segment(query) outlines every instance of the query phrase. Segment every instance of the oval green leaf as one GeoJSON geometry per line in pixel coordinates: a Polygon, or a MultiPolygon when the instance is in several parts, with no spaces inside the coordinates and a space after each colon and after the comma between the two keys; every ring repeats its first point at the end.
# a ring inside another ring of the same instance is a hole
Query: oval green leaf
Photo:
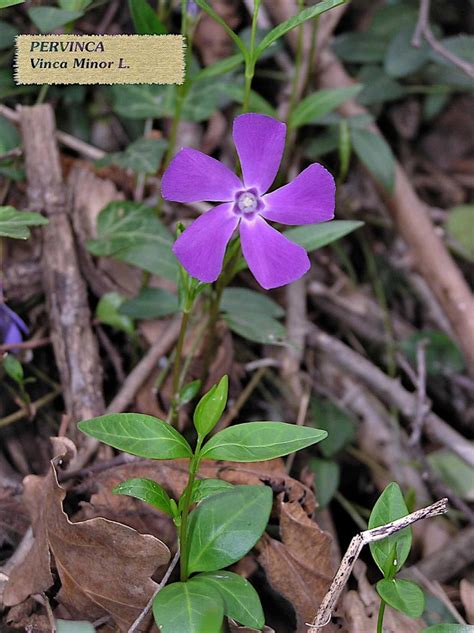
{"type": "Polygon", "coordinates": [[[287,238],[303,247],[308,251],[313,251],[323,247],[337,240],[364,225],[363,221],[334,220],[330,222],[301,226],[286,230],[284,233],[287,238]]]}
{"type": "Polygon", "coordinates": [[[193,455],[191,448],[182,435],[168,424],[161,420],[148,415],[132,413],[123,413],[106,415],[80,422],[78,426],[81,431],[117,449],[142,457],[154,459],[164,459],[189,458],[193,455]]]}
{"type": "Polygon", "coordinates": [[[205,587],[211,587],[219,592],[224,602],[224,614],[244,626],[260,630],[264,627],[264,614],[258,594],[250,583],[245,579],[239,575],[229,571],[220,570],[212,573],[206,573],[195,576],[190,582],[195,583],[201,583],[205,587]]]}
{"type": "Polygon", "coordinates": [[[227,491],[231,488],[233,488],[233,484],[223,480],[217,479],[203,479],[201,480],[196,480],[193,485],[192,497],[191,499],[192,503],[199,503],[205,499],[214,495],[227,491]]]}
{"type": "Polygon", "coordinates": [[[265,530],[270,515],[273,498],[272,490],[265,486],[236,486],[227,492],[206,499],[191,513],[188,528],[189,549],[188,570],[191,573],[199,571],[215,571],[228,566],[239,560],[253,547],[265,530]]]}
{"type": "Polygon", "coordinates": [[[235,425],[219,432],[206,443],[201,452],[201,458],[208,459],[225,460],[239,462],[255,462],[268,460],[283,456],[324,440],[327,436],[326,431],[282,422],[252,422],[235,425]]]}
{"type": "Polygon", "coordinates": [[[177,582],[169,585],[159,592],[153,602],[153,613],[155,621],[161,633],[221,633],[224,614],[224,603],[219,593],[212,587],[190,582],[177,582]]]}
{"type": "Polygon", "coordinates": [[[394,579],[383,579],[376,584],[377,591],[382,599],[391,607],[405,614],[411,618],[419,618],[423,613],[425,605],[425,597],[423,592],[417,584],[411,581],[394,579]]]}
{"type": "Polygon", "coordinates": [[[200,400],[197,405],[193,417],[194,425],[200,436],[205,436],[212,430],[219,420],[223,412],[227,402],[228,390],[228,378],[225,374],[218,384],[214,385],[200,400]]]}
{"type": "MultiPolygon", "coordinates": [[[[411,528],[405,528],[399,532],[381,541],[370,543],[370,547],[373,558],[386,578],[391,574],[399,571],[405,562],[411,549],[412,537],[411,528]]],[[[384,490],[376,502],[369,518],[368,529],[376,528],[406,516],[408,512],[400,487],[392,481],[384,490]]]]}
{"type": "Polygon", "coordinates": [[[144,478],[135,478],[122,482],[111,491],[115,494],[121,494],[139,499],[149,504],[170,516],[174,515],[171,505],[171,501],[169,496],[165,490],[156,482],[152,480],[144,478]]]}

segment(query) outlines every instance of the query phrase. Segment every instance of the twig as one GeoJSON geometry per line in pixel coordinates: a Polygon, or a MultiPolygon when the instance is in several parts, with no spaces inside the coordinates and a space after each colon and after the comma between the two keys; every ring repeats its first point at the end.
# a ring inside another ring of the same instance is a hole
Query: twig
{"type": "Polygon", "coordinates": [[[460,69],[470,77],[474,79],[474,66],[466,60],[453,53],[442,45],[435,37],[429,25],[429,20],[431,0],[420,0],[420,6],[417,25],[412,40],[412,46],[419,48],[422,43],[423,37],[436,53],[447,60],[460,69]]]}
{"type": "MultiPolygon", "coordinates": [[[[63,145],[75,151],[85,157],[91,160],[97,160],[103,158],[107,153],[67,133],[57,130],[55,133],[58,141],[63,145]]],[[[4,105],[0,105],[0,114],[10,121],[18,125],[20,121],[20,116],[18,112],[4,105]]]]}
{"type": "Polygon", "coordinates": [[[416,353],[417,365],[417,380],[416,384],[417,394],[417,401],[416,414],[413,421],[411,435],[409,441],[409,445],[414,446],[418,445],[420,441],[426,417],[430,409],[430,405],[427,401],[426,388],[426,359],[425,352],[428,341],[423,339],[417,345],[416,353]]]}
{"type": "Polygon", "coordinates": [[[402,518],[382,526],[361,532],[353,538],[342,560],[339,568],[326,595],[323,600],[313,621],[310,625],[309,633],[316,633],[330,622],[332,612],[349,577],[356,561],[364,545],[384,539],[394,534],[420,520],[446,513],[448,500],[444,498],[429,506],[416,511],[402,518]]]}
{"type": "Polygon", "coordinates": [[[155,367],[162,356],[166,354],[177,338],[180,327],[180,318],[175,318],[171,322],[167,330],[161,338],[157,341],[153,345],[128,376],[119,392],[108,406],[106,410],[107,413],[118,413],[124,411],[132,400],[140,387],[155,367]]]}
{"type": "Polygon", "coordinates": [[[51,339],[48,337],[42,337],[44,338],[33,339],[26,341],[18,343],[12,343],[0,345],[0,354],[6,352],[13,350],[27,350],[34,349],[39,347],[43,347],[51,343],[51,339]]]}
{"type": "Polygon", "coordinates": [[[230,408],[226,415],[218,424],[214,431],[218,431],[228,427],[238,414],[249,398],[267,371],[267,367],[263,366],[257,370],[239,396],[237,400],[230,408]]]}
{"type": "MultiPolygon", "coordinates": [[[[398,380],[390,378],[382,371],[368,360],[343,343],[325,333],[316,327],[312,325],[311,341],[315,346],[329,356],[331,360],[358,378],[381,397],[386,402],[392,404],[398,408],[403,416],[411,420],[416,413],[417,401],[416,395],[405,390],[398,380]]],[[[433,441],[449,448],[469,465],[474,467],[474,447],[471,443],[434,413],[430,411],[426,417],[426,423],[424,429],[425,434],[433,441]]]]}
{"type": "MultiPolygon", "coordinates": [[[[311,393],[311,387],[309,384],[304,391],[301,399],[297,418],[296,425],[301,426],[305,424],[311,393]]],[[[289,456],[286,461],[286,470],[289,475],[291,472],[296,454],[296,452],[292,452],[289,456]]]]}
{"type": "Polygon", "coordinates": [[[135,633],[140,625],[146,617],[152,608],[154,601],[159,592],[163,589],[172,573],[179,559],[180,553],[179,546],[163,578],[159,584],[153,595],[147,604],[144,609],[128,630],[128,633],[135,633]]]}
{"type": "MultiPolygon", "coordinates": [[[[31,403],[29,408],[34,412],[50,403],[61,393],[62,389],[58,388],[36,400],[35,402],[31,403]]],[[[1,428],[18,421],[28,416],[29,414],[27,408],[23,408],[5,417],[0,419],[0,428],[1,428]]]]}
{"type": "Polygon", "coordinates": [[[11,159],[14,158],[20,157],[22,155],[23,151],[21,147],[16,147],[12,149],[1,154],[0,155],[0,162],[6,161],[11,159]]]}

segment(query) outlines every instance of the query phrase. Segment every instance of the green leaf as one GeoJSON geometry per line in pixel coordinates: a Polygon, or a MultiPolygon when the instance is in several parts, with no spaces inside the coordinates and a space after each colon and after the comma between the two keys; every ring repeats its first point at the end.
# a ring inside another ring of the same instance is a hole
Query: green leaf
{"type": "Polygon", "coordinates": [[[189,582],[176,582],[167,586],[158,593],[153,602],[153,613],[155,622],[161,633],[221,633],[224,614],[224,603],[219,593],[211,587],[205,587],[201,584],[189,582]]]}
{"type": "Polygon", "coordinates": [[[221,304],[221,311],[233,314],[239,314],[243,315],[250,312],[276,318],[280,318],[284,316],[285,312],[283,308],[271,298],[259,292],[245,288],[234,287],[224,289],[221,304]]]}
{"type": "Polygon", "coordinates": [[[136,33],[142,35],[159,35],[164,34],[167,32],[166,28],[160,20],[155,12],[147,1],[148,0],[128,0],[128,5],[136,33]]]}
{"type": "Polygon", "coordinates": [[[190,573],[201,571],[215,571],[228,566],[241,559],[255,544],[265,530],[271,512],[273,497],[272,490],[265,486],[235,486],[230,490],[206,499],[190,514],[188,530],[189,548],[188,569],[190,573]]]}
{"type": "Polygon", "coordinates": [[[364,129],[351,127],[351,138],[354,150],[359,158],[373,176],[389,191],[393,191],[395,176],[395,159],[390,147],[380,134],[364,129]]]}
{"type": "Polygon", "coordinates": [[[231,426],[217,433],[205,444],[201,452],[201,458],[206,459],[225,460],[239,462],[254,462],[263,461],[280,457],[322,441],[327,437],[327,433],[321,430],[282,422],[251,422],[231,426]]]}
{"type": "Polygon", "coordinates": [[[129,201],[116,201],[109,204],[100,212],[97,224],[97,239],[88,240],[87,245],[90,252],[96,256],[110,256],[138,267],[149,272],[175,281],[178,269],[176,259],[171,250],[173,241],[170,233],[157,217],[155,211],[143,204],[129,201]]]}
{"type": "Polygon", "coordinates": [[[331,460],[315,458],[311,458],[309,463],[311,470],[315,476],[315,483],[316,497],[320,510],[327,507],[338,489],[340,481],[340,467],[338,463],[331,460]]]}
{"type": "Polygon", "coordinates": [[[420,330],[411,335],[400,344],[401,348],[411,363],[416,367],[418,344],[422,341],[426,341],[425,354],[425,358],[426,370],[429,375],[450,375],[456,373],[462,372],[465,366],[464,358],[458,346],[448,335],[441,331],[433,330],[420,330]]]}
{"type": "Polygon", "coordinates": [[[452,624],[438,624],[427,627],[420,633],[474,633],[474,625],[452,624]]]}
{"type": "Polygon", "coordinates": [[[368,106],[387,102],[399,99],[405,95],[405,88],[393,78],[386,74],[380,66],[376,65],[364,65],[361,69],[356,78],[359,82],[363,84],[363,88],[358,97],[358,103],[368,106]]]}
{"type": "Polygon", "coordinates": [[[234,485],[224,480],[216,479],[203,479],[194,481],[192,495],[192,503],[199,503],[208,497],[228,491],[234,485]]]}
{"type": "Polygon", "coordinates": [[[48,225],[48,220],[39,213],[22,211],[17,211],[13,206],[0,206],[0,237],[8,237],[18,239],[27,239],[31,234],[28,226],[48,225]]]}
{"type": "Polygon", "coordinates": [[[59,4],[60,8],[69,11],[81,11],[81,12],[85,11],[90,4],[92,4],[92,0],[59,0],[58,4],[59,4]]]}
{"type": "Polygon", "coordinates": [[[254,59],[257,60],[263,52],[266,49],[277,40],[294,28],[302,24],[306,21],[314,18],[331,9],[344,3],[345,0],[324,0],[316,5],[304,9],[296,15],[281,23],[269,32],[258,45],[255,51],[255,55],[254,59]]]}
{"type": "Polygon", "coordinates": [[[282,342],[286,336],[286,329],[282,324],[273,318],[258,313],[238,314],[225,313],[224,317],[229,327],[233,332],[246,339],[255,342],[265,344],[277,344],[282,342]]]}
{"type": "Polygon", "coordinates": [[[449,235],[456,241],[459,246],[459,254],[470,261],[474,263],[474,204],[466,204],[457,206],[451,209],[448,215],[445,227],[449,235]]]}
{"type": "Polygon", "coordinates": [[[221,417],[227,403],[228,391],[228,376],[224,375],[218,384],[214,385],[200,400],[195,409],[193,419],[194,425],[199,435],[202,437],[206,436],[215,426],[221,417]]]}
{"type": "Polygon", "coordinates": [[[164,116],[171,116],[173,112],[174,91],[176,87],[172,86],[153,84],[131,84],[129,85],[121,85],[111,86],[110,91],[112,98],[112,105],[114,112],[123,117],[133,119],[160,118],[164,116]]]}
{"type": "Polygon", "coordinates": [[[9,48],[13,46],[15,38],[19,33],[17,28],[6,21],[0,20],[0,50],[4,50],[9,48]]]}
{"type": "Polygon", "coordinates": [[[415,26],[407,26],[398,32],[393,38],[388,47],[384,61],[384,66],[385,70],[390,76],[398,78],[407,76],[419,70],[428,60],[430,56],[430,46],[424,39],[419,48],[412,46],[412,41],[415,30],[415,26]]]}
{"type": "Polygon", "coordinates": [[[334,110],[346,101],[356,96],[362,89],[362,85],[355,85],[347,88],[320,90],[303,99],[294,110],[290,120],[290,128],[295,128],[312,123],[316,119],[326,115],[334,110]]]}
{"type": "Polygon", "coordinates": [[[0,9],[2,9],[20,4],[21,4],[26,1],[24,0],[0,0],[0,9]]]}
{"type": "Polygon", "coordinates": [[[199,70],[197,74],[193,77],[193,81],[197,81],[214,78],[228,73],[240,67],[244,62],[243,55],[239,52],[234,55],[223,59],[199,70]]]}
{"type": "Polygon", "coordinates": [[[234,42],[242,54],[245,60],[248,54],[245,45],[240,38],[227,24],[205,0],[195,0],[196,4],[209,15],[219,24],[222,26],[229,36],[234,42]]]}
{"type": "Polygon", "coordinates": [[[302,226],[289,229],[284,232],[285,237],[298,244],[308,251],[313,251],[323,247],[335,241],[361,227],[364,223],[360,221],[332,220],[334,221],[302,226]]]}
{"type": "Polygon", "coordinates": [[[83,16],[83,11],[68,11],[54,7],[42,6],[40,7],[33,7],[27,10],[29,16],[32,21],[38,28],[41,33],[47,33],[74,21],[83,16]]]}
{"type": "Polygon", "coordinates": [[[125,297],[116,292],[109,292],[102,296],[97,305],[96,312],[96,316],[100,322],[127,333],[131,335],[135,330],[133,320],[128,316],[122,315],[119,311],[125,300],[125,297]]]}
{"type": "Polygon", "coordinates": [[[379,62],[383,60],[385,55],[387,45],[385,40],[378,35],[370,32],[351,32],[336,37],[333,44],[333,48],[337,56],[344,61],[351,63],[364,63],[379,62]]]}
{"type": "Polygon", "coordinates": [[[201,380],[197,379],[184,385],[181,390],[179,396],[179,401],[181,405],[187,404],[188,403],[195,398],[201,386],[201,380]]]}
{"type": "Polygon", "coordinates": [[[167,141],[159,139],[153,139],[141,138],[129,145],[123,152],[112,153],[95,162],[98,167],[102,167],[112,165],[116,165],[125,169],[129,169],[137,173],[144,174],[153,174],[158,170],[165,151],[167,147],[167,141]]]}
{"type": "Polygon", "coordinates": [[[369,29],[370,33],[382,38],[388,42],[393,37],[406,26],[413,26],[416,24],[418,17],[417,7],[410,3],[411,2],[398,1],[390,5],[384,4],[376,11],[369,29]]]}
{"type": "Polygon", "coordinates": [[[22,365],[14,355],[15,354],[6,354],[3,358],[3,368],[10,378],[19,384],[22,384],[24,380],[24,373],[22,365]]]}
{"type": "MultiPolygon", "coordinates": [[[[0,116],[0,152],[3,153],[20,146],[21,142],[20,136],[15,126],[3,116],[0,116]]],[[[0,29],[0,39],[1,37],[1,27],[0,29]]]]}
{"type": "Polygon", "coordinates": [[[92,623],[85,621],[68,621],[59,619],[55,620],[56,628],[56,633],[95,633],[95,629],[92,623]]]}
{"type": "MultiPolygon", "coordinates": [[[[412,537],[412,529],[408,527],[393,535],[381,541],[370,543],[370,548],[373,558],[385,577],[400,570],[405,562],[411,549],[412,537]]],[[[407,515],[408,511],[400,487],[392,481],[384,490],[375,504],[370,516],[368,524],[369,529],[384,525],[407,515]]]]}
{"type": "Polygon", "coordinates": [[[205,573],[194,576],[190,582],[195,583],[199,583],[206,587],[211,587],[217,590],[224,602],[224,612],[226,616],[231,618],[244,626],[253,628],[259,630],[263,628],[265,622],[264,615],[259,596],[251,584],[245,579],[239,575],[229,571],[220,570],[212,573],[205,573]]]}
{"type": "Polygon", "coordinates": [[[424,593],[416,583],[407,580],[389,579],[382,579],[376,585],[377,591],[382,599],[390,606],[399,611],[412,618],[419,618],[423,614],[425,603],[424,593]]]}
{"type": "Polygon", "coordinates": [[[346,446],[351,443],[355,435],[355,424],[353,418],[341,409],[328,400],[318,400],[312,399],[311,403],[312,421],[317,428],[326,431],[328,435],[327,439],[320,445],[320,450],[324,457],[332,457],[340,451],[346,446]]]}
{"type": "Polygon", "coordinates": [[[105,415],[81,422],[77,425],[81,431],[117,449],[142,457],[153,459],[167,459],[188,458],[192,456],[192,451],[188,443],[180,433],[164,421],[148,415],[133,413],[122,413],[105,415]]]}
{"type": "Polygon", "coordinates": [[[152,319],[170,315],[176,313],[179,309],[178,300],[175,294],[167,290],[159,288],[143,288],[137,297],[125,301],[120,308],[120,314],[126,315],[134,319],[152,319]]]}
{"type": "Polygon", "coordinates": [[[121,494],[139,499],[149,504],[170,516],[174,515],[171,503],[170,497],[160,484],[152,480],[144,478],[132,478],[117,485],[112,492],[115,494],[121,494]]]}
{"type": "Polygon", "coordinates": [[[469,502],[474,502],[474,469],[468,465],[454,453],[446,449],[440,449],[429,454],[427,459],[433,471],[439,475],[439,476],[452,491],[461,498],[469,502]]]}

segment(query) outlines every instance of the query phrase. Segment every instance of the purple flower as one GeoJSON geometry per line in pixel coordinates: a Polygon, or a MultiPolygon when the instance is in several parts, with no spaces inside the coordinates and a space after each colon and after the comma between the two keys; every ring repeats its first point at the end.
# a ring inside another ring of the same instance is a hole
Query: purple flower
{"type": "Polygon", "coordinates": [[[187,9],[186,9],[189,16],[194,17],[195,17],[199,14],[201,10],[194,0],[188,0],[187,5],[187,9]]]}
{"type": "Polygon", "coordinates": [[[240,160],[243,175],[241,180],[224,164],[192,148],[185,148],[179,151],[163,175],[162,194],[165,199],[180,202],[216,201],[223,202],[198,218],[176,241],[173,250],[178,259],[191,276],[208,283],[215,281],[221,273],[226,247],[236,228],[239,228],[243,254],[255,278],[263,288],[269,289],[288,284],[302,276],[310,267],[309,257],[303,248],[289,240],[268,224],[266,220],[290,225],[307,224],[327,221],[333,218],[335,203],[335,184],[332,175],[318,163],[312,164],[303,171],[290,183],[270,193],[266,193],[276,177],[284,150],[286,129],[284,124],[268,116],[250,113],[239,116],[234,120],[233,137],[240,160]]]}
{"type": "Polygon", "coordinates": [[[5,303],[0,303],[0,342],[7,345],[12,344],[21,343],[23,338],[22,333],[27,334],[29,333],[28,329],[23,320],[12,310],[5,303]]]}

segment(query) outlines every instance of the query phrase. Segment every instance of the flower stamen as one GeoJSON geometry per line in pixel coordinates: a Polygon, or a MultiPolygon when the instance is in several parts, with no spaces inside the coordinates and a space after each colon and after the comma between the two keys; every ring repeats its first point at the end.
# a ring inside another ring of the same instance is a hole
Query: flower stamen
{"type": "Polygon", "coordinates": [[[239,195],[237,201],[237,205],[240,211],[245,214],[249,213],[253,213],[257,210],[258,202],[257,197],[253,193],[246,191],[239,195]]]}

